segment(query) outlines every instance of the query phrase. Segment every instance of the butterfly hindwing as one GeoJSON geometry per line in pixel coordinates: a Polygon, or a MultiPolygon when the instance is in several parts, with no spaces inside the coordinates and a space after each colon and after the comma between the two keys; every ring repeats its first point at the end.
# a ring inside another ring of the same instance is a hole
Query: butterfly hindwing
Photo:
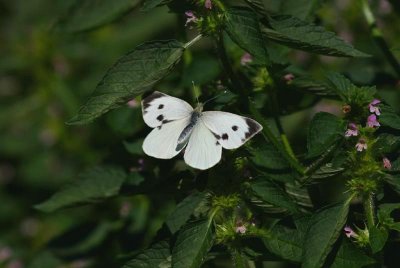
{"type": "Polygon", "coordinates": [[[216,111],[208,111],[202,113],[202,120],[209,130],[211,131],[223,148],[228,149],[234,149],[239,147],[256,134],[262,130],[262,126],[254,120],[249,118],[226,112],[216,111]]]}
{"type": "Polygon", "coordinates": [[[192,167],[203,170],[212,167],[220,161],[222,152],[222,147],[215,137],[207,127],[201,119],[199,119],[194,127],[185,150],[184,159],[187,164],[192,167]]]}
{"type": "Polygon", "coordinates": [[[143,143],[143,151],[148,155],[156,158],[165,159],[169,159],[177,155],[184,147],[177,148],[178,143],[178,139],[181,133],[185,127],[189,124],[190,120],[190,116],[170,122],[166,123],[155,128],[148,134],[143,143]]]}
{"type": "Polygon", "coordinates": [[[142,111],[144,120],[147,125],[153,128],[158,127],[169,122],[185,118],[191,115],[193,109],[188,103],[183,100],[165,94],[157,91],[156,91],[150,95],[142,100],[142,111]]]}

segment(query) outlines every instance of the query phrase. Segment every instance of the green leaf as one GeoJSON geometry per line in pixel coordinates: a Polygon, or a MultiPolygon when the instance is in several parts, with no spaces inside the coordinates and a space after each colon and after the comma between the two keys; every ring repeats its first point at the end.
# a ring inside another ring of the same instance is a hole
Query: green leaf
{"type": "Polygon", "coordinates": [[[278,185],[267,178],[262,178],[251,184],[250,186],[255,195],[264,201],[273,205],[284,208],[293,213],[298,212],[298,207],[288,194],[278,185]]]}
{"type": "Polygon", "coordinates": [[[354,87],[354,86],[350,80],[348,79],[343,75],[339,73],[333,72],[331,72],[326,75],[327,85],[330,90],[334,92],[338,95],[345,101],[349,90],[354,87]]]}
{"type": "Polygon", "coordinates": [[[44,252],[35,254],[34,258],[27,267],[30,268],[47,268],[62,267],[63,265],[62,261],[54,256],[52,253],[46,251],[44,252]]]}
{"type": "Polygon", "coordinates": [[[229,8],[226,13],[225,29],[232,40],[239,46],[246,51],[253,55],[255,59],[260,60],[262,64],[266,64],[268,61],[267,51],[266,51],[262,34],[260,28],[257,16],[254,12],[248,9],[242,8],[229,8]]]}
{"type": "Polygon", "coordinates": [[[250,148],[248,149],[252,156],[250,159],[256,165],[263,168],[276,170],[285,169],[291,166],[289,164],[287,161],[277,149],[270,143],[263,143],[260,148],[250,148]]]}
{"type": "Polygon", "coordinates": [[[111,1],[99,0],[81,0],[75,2],[65,17],[59,21],[58,26],[61,30],[68,32],[78,32],[92,29],[109,23],[117,19],[137,6],[140,2],[140,0],[115,0],[111,1]]]}
{"type": "Polygon", "coordinates": [[[315,95],[322,96],[337,96],[336,91],[333,90],[325,84],[321,82],[315,80],[310,77],[306,76],[302,76],[300,77],[296,77],[289,85],[289,87],[293,87],[299,90],[305,91],[315,95]]]}
{"type": "Polygon", "coordinates": [[[370,244],[372,251],[373,255],[374,254],[382,250],[385,245],[388,238],[388,232],[386,229],[375,227],[377,226],[371,226],[373,227],[369,228],[369,236],[370,244]]]}
{"type": "Polygon", "coordinates": [[[130,153],[134,155],[142,155],[143,153],[142,145],[143,143],[143,139],[140,139],[133,142],[130,142],[124,141],[123,144],[126,150],[130,153]]]}
{"type": "Polygon", "coordinates": [[[170,230],[173,234],[177,232],[187,221],[199,205],[203,202],[207,195],[207,192],[197,192],[197,191],[192,194],[188,196],[179,203],[175,209],[169,216],[166,221],[166,223],[170,230]]]}
{"type": "Polygon", "coordinates": [[[145,0],[142,7],[141,11],[145,12],[150,11],[150,10],[160,6],[165,5],[173,1],[171,0],[145,0]]]}
{"type": "Polygon", "coordinates": [[[268,12],[267,11],[265,6],[263,0],[245,0],[248,4],[251,7],[260,14],[264,16],[266,16],[268,12]]]}
{"type": "Polygon", "coordinates": [[[387,105],[381,105],[379,106],[381,109],[381,114],[379,117],[379,121],[383,126],[387,126],[392,128],[400,130],[400,117],[394,110],[391,106],[387,105]]]}
{"type": "Polygon", "coordinates": [[[267,238],[264,238],[263,241],[267,249],[272,253],[286,260],[297,262],[301,262],[301,260],[303,249],[303,237],[302,233],[297,230],[288,228],[281,225],[275,225],[270,231],[267,236],[267,238]]]}
{"type": "Polygon", "coordinates": [[[354,245],[346,239],[343,239],[339,249],[331,266],[328,267],[333,268],[359,268],[367,266],[375,263],[375,260],[371,258],[365,254],[359,249],[354,245]]]}
{"type": "Polygon", "coordinates": [[[386,177],[385,175],[384,179],[392,188],[396,193],[400,195],[400,176],[398,175],[386,174],[386,177]]]}
{"type": "Polygon", "coordinates": [[[373,145],[373,150],[375,151],[376,155],[382,155],[391,153],[395,152],[399,152],[398,151],[400,147],[400,136],[396,136],[391,134],[385,133],[381,133],[383,134],[379,135],[377,140],[373,145]]]}
{"type": "Polygon", "coordinates": [[[308,158],[312,158],[322,154],[324,152],[333,144],[337,142],[342,138],[345,131],[346,126],[343,120],[329,113],[324,112],[320,112],[315,115],[310,124],[307,140],[307,147],[308,151],[307,156],[308,158]]]}
{"type": "Polygon", "coordinates": [[[346,43],[341,39],[337,37],[334,33],[326,31],[324,28],[301,20],[290,16],[277,16],[269,20],[271,28],[264,27],[262,30],[266,38],[292,48],[302,50],[313,53],[331,56],[344,57],[366,57],[368,55],[355,49],[350,45],[346,43]]]}
{"type": "Polygon", "coordinates": [[[59,209],[64,208],[86,204],[98,202],[107,198],[116,196],[119,192],[122,184],[126,178],[126,174],[122,169],[111,167],[97,167],[88,170],[80,175],[78,180],[72,184],[65,187],[54,194],[51,198],[44,202],[35,206],[35,208],[45,212],[52,212],[59,209]]]}
{"type": "Polygon", "coordinates": [[[129,100],[147,91],[152,89],[153,85],[167,75],[175,64],[179,61],[183,53],[184,49],[183,45],[179,42],[175,40],[159,41],[148,42],[140,45],[117,61],[108,71],[96,88],[94,92],[85,105],[80,108],[77,115],[70,120],[67,124],[81,124],[88,123],[112,109],[114,109],[124,104],[129,100]]]}
{"type": "Polygon", "coordinates": [[[161,241],[152,245],[150,248],[144,250],[140,253],[133,259],[124,265],[123,268],[152,268],[156,267],[161,268],[167,268],[171,267],[171,253],[169,243],[165,241],[161,241]]]}
{"type": "Polygon", "coordinates": [[[311,17],[316,9],[321,4],[322,0],[311,0],[313,1],[307,0],[286,0],[281,2],[282,3],[280,9],[282,14],[286,14],[294,16],[300,19],[305,20],[311,17]]]}
{"type": "Polygon", "coordinates": [[[195,268],[200,267],[213,243],[213,237],[212,226],[213,218],[208,219],[199,221],[186,225],[178,234],[177,240],[173,249],[172,258],[172,267],[177,268],[195,268]]]}
{"type": "Polygon", "coordinates": [[[311,218],[309,223],[309,227],[306,234],[304,242],[303,261],[302,268],[316,268],[323,267],[326,258],[330,252],[334,244],[339,236],[346,221],[348,214],[350,199],[344,202],[331,206],[327,207],[315,213],[311,218]]]}

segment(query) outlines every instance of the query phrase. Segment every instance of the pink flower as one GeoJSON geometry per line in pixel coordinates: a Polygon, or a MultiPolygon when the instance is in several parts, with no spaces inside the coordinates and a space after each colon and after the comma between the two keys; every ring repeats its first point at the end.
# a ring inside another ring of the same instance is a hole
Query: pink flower
{"type": "Polygon", "coordinates": [[[139,103],[134,99],[131,100],[127,102],[128,107],[133,108],[135,108],[139,106],[139,103]]]}
{"type": "Polygon", "coordinates": [[[386,169],[391,169],[392,167],[391,161],[386,157],[384,157],[383,160],[383,167],[386,169]]]}
{"type": "Polygon", "coordinates": [[[242,234],[246,233],[247,229],[244,225],[243,225],[236,227],[236,233],[238,233],[242,234]]]}
{"type": "Polygon", "coordinates": [[[284,75],[283,79],[288,83],[292,81],[295,77],[292,73],[287,73],[289,74],[284,75]]]}
{"type": "Polygon", "coordinates": [[[185,25],[186,26],[191,23],[195,23],[199,20],[198,19],[194,14],[193,11],[189,11],[191,10],[187,11],[186,10],[185,14],[187,18],[185,25]]]}
{"type": "Polygon", "coordinates": [[[206,8],[211,10],[212,8],[212,4],[211,0],[206,0],[205,2],[205,6],[206,8]]]}
{"type": "Polygon", "coordinates": [[[344,229],[345,234],[348,238],[352,237],[355,238],[359,236],[353,231],[351,227],[347,226],[344,229]]]}
{"type": "Polygon", "coordinates": [[[12,251],[9,247],[5,246],[4,247],[0,247],[0,263],[5,261],[9,259],[12,255],[12,251]]]}
{"type": "Polygon", "coordinates": [[[373,114],[369,116],[367,120],[367,126],[372,128],[375,127],[379,127],[380,125],[380,124],[377,120],[377,118],[375,114],[373,114]]]}
{"type": "Polygon", "coordinates": [[[362,151],[367,149],[368,147],[365,139],[364,138],[360,138],[358,142],[355,147],[356,147],[357,151],[362,152],[362,151]]]}
{"type": "Polygon", "coordinates": [[[357,125],[353,123],[349,123],[348,126],[348,128],[345,133],[345,137],[358,136],[358,130],[357,125]]]}
{"type": "Polygon", "coordinates": [[[246,53],[243,54],[241,58],[241,65],[245,66],[246,65],[249,63],[251,63],[253,60],[251,54],[250,54],[246,52],[246,53]]]}
{"type": "Polygon", "coordinates": [[[374,113],[379,116],[381,113],[379,107],[375,106],[378,105],[381,101],[377,99],[374,99],[369,105],[369,109],[371,113],[374,113]]]}

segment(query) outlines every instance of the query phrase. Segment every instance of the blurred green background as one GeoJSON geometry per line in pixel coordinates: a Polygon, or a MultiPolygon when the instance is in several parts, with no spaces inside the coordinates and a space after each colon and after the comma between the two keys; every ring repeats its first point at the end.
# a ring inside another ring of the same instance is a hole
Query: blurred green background
{"type": "MultiPolygon", "coordinates": [[[[73,1],[51,0],[12,1],[4,0],[0,2],[0,267],[14,268],[27,267],[110,267],[117,257],[124,261],[124,252],[131,253],[148,245],[156,234],[166,216],[174,208],[174,201],[167,201],[161,197],[141,195],[115,199],[104,203],[47,214],[35,210],[33,206],[43,201],[63,185],[78,179],[77,174],[89,167],[104,163],[121,165],[133,171],[143,168],[140,154],[129,153],[124,146],[124,141],[129,142],[132,153],[147,132],[142,121],[140,108],[137,102],[109,113],[93,124],[82,126],[69,126],[64,123],[72,117],[92,92],[108,68],[121,56],[143,42],[149,40],[174,38],[187,42],[196,32],[184,27],[184,18],[169,12],[166,7],[155,9],[147,13],[140,12],[138,7],[113,23],[92,31],[75,34],[70,34],[53,30],[58,18],[66,13],[73,1]],[[123,226],[125,232],[118,232],[123,226]]],[[[375,84],[384,99],[398,109],[400,101],[400,82],[370,37],[367,26],[356,0],[325,1],[318,10],[316,21],[354,45],[358,49],[374,56],[366,59],[343,59],[313,55],[296,51],[290,53],[291,71],[296,74],[307,74],[320,79],[326,71],[340,71],[359,84],[375,84]]],[[[192,52],[188,52],[182,67],[157,88],[175,93],[190,88],[192,80],[204,87],[219,75],[220,68],[211,44],[203,40],[192,52]]],[[[398,3],[391,1],[373,1],[374,12],[379,19],[378,23],[395,55],[400,56],[400,24],[398,3]]],[[[304,138],[298,130],[317,111],[337,112],[340,108],[335,103],[323,101],[313,107],[284,117],[285,128],[291,140],[300,140],[304,138]]],[[[266,1],[267,7],[276,12],[284,12],[284,1],[266,1]]]]}

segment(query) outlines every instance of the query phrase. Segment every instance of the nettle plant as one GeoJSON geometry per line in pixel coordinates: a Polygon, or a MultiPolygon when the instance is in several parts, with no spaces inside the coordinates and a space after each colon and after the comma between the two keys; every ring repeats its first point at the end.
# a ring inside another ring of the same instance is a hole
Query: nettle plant
{"type": "MultiPolygon", "coordinates": [[[[174,40],[149,41],[138,46],[118,60],[107,72],[89,99],[68,123],[73,125],[88,123],[114,109],[134,109],[139,116],[132,122],[139,130],[123,144],[131,154],[130,163],[139,163],[128,171],[126,165],[95,167],[83,173],[81,179],[56,193],[48,200],[36,206],[42,211],[51,212],[62,208],[95,202],[112,197],[142,194],[154,195],[176,200],[176,205],[148,247],[140,252],[125,252],[122,248],[115,261],[125,268],[148,267],[223,267],[262,267],[263,261],[280,261],[307,267],[355,267],[382,266],[386,250],[399,238],[400,224],[394,216],[400,205],[386,195],[400,192],[399,160],[400,136],[400,116],[380,97],[375,86],[358,86],[341,74],[327,71],[324,79],[318,80],[311,77],[304,70],[292,71],[289,54],[294,49],[322,55],[359,58],[369,57],[324,28],[293,16],[273,13],[259,0],[146,0],[141,8],[148,11],[163,4],[179,16],[181,25],[187,35],[194,37],[185,42],[174,40]],[[143,139],[150,129],[144,126],[141,116],[140,100],[155,90],[162,91],[195,104],[196,94],[202,101],[218,96],[209,103],[207,110],[223,110],[252,118],[263,126],[262,132],[237,150],[224,150],[221,162],[212,168],[200,171],[186,166],[181,155],[171,160],[163,160],[147,157],[141,150],[143,139]],[[340,104],[342,111],[336,115],[325,112],[317,112],[308,124],[306,136],[306,140],[296,140],[295,152],[285,133],[281,121],[282,116],[313,106],[322,99],[328,99],[340,104]],[[197,64],[195,54],[209,53],[218,59],[220,66],[197,64]],[[332,187],[338,190],[333,196],[327,194],[332,187]]],[[[65,31],[80,31],[89,29],[111,21],[138,5],[140,1],[120,1],[84,1],[77,4],[60,24],[65,31]]],[[[306,7],[299,11],[298,17],[311,18],[318,1],[300,2],[306,7]]],[[[376,28],[366,0],[363,7],[371,26],[376,28]]],[[[112,227],[114,232],[123,232],[126,222],[120,220],[112,227]]]]}

